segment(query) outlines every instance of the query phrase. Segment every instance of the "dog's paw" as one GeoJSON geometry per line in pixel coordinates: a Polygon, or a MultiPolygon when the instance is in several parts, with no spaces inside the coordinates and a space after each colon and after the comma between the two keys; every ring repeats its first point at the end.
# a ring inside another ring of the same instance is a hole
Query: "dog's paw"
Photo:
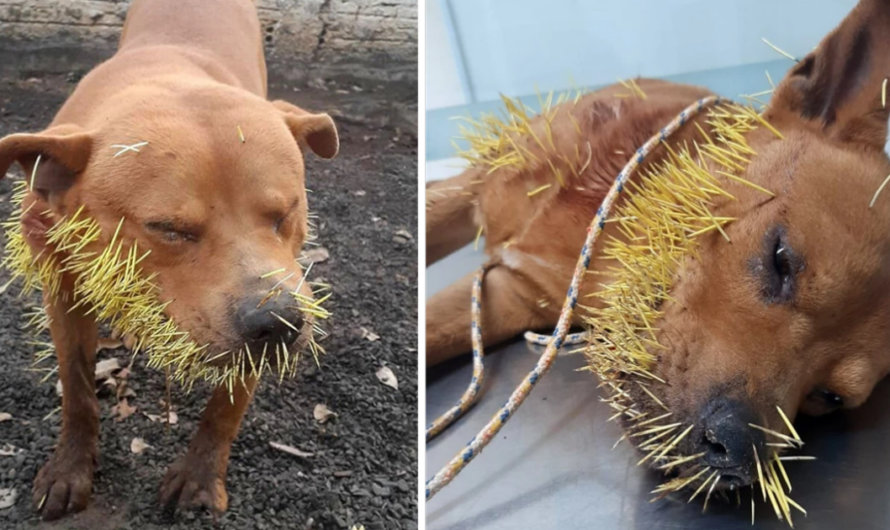
{"type": "Polygon", "coordinates": [[[162,483],[160,493],[160,504],[169,515],[177,510],[185,509],[206,508],[215,516],[219,516],[226,511],[228,500],[225,484],[225,474],[217,471],[214,465],[202,459],[194,459],[185,456],[169,467],[162,483]]]}
{"type": "Polygon", "coordinates": [[[92,457],[83,455],[72,456],[69,452],[57,450],[46,464],[40,469],[33,483],[32,498],[34,509],[40,513],[42,519],[48,521],[59,519],[63,516],[81,511],[87,507],[91,494],[93,476],[95,465],[92,457]]]}

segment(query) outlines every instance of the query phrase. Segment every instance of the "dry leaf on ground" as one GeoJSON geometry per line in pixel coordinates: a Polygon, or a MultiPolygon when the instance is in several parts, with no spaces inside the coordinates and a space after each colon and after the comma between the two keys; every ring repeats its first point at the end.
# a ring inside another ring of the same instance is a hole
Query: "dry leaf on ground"
{"type": "Polygon", "coordinates": [[[116,392],[117,387],[118,389],[118,384],[117,380],[113,377],[108,377],[100,382],[100,387],[107,387],[112,390],[116,392]]]}
{"type": "Polygon", "coordinates": [[[12,415],[8,413],[4,412],[0,412],[0,423],[7,421],[12,419],[12,415]]]}
{"type": "Polygon", "coordinates": [[[131,441],[130,449],[132,453],[136,454],[140,454],[147,449],[152,447],[146,443],[142,438],[136,437],[131,441]]]}
{"type": "Polygon", "coordinates": [[[110,350],[119,348],[123,346],[123,342],[118,338],[111,338],[113,337],[105,338],[98,338],[97,351],[100,351],[104,349],[108,349],[110,350]]]}
{"type": "Polygon", "coordinates": [[[396,377],[393,371],[389,367],[385,366],[379,369],[376,373],[378,380],[385,385],[392,387],[394,389],[398,390],[398,382],[396,377]]]}
{"type": "Polygon", "coordinates": [[[139,407],[131,406],[126,398],[123,398],[113,407],[111,412],[115,422],[121,422],[133,414],[138,410],[139,407]]]}
{"type": "Polygon", "coordinates": [[[110,378],[113,373],[121,368],[119,361],[115,358],[101,360],[96,364],[95,377],[96,381],[99,381],[110,378]]]}
{"type": "Polygon", "coordinates": [[[2,447],[0,447],[0,456],[12,456],[24,451],[21,449],[19,449],[14,446],[10,444],[6,444],[2,447]]]}
{"type": "Polygon", "coordinates": [[[364,338],[371,342],[375,342],[380,339],[380,336],[375,333],[374,332],[363,327],[361,327],[362,338],[364,338]]]}
{"type": "Polygon", "coordinates": [[[327,261],[330,257],[329,251],[323,247],[315,247],[317,248],[312,248],[303,252],[298,260],[299,264],[303,267],[306,267],[313,263],[321,263],[327,261]]]}
{"type": "Polygon", "coordinates": [[[317,404],[314,409],[313,415],[316,420],[320,423],[325,423],[330,419],[338,415],[332,411],[324,404],[317,404]]]}
{"type": "Polygon", "coordinates": [[[18,495],[18,491],[14,488],[0,488],[0,509],[4,509],[12,507],[16,502],[18,495]]]}
{"type": "Polygon", "coordinates": [[[116,397],[119,401],[123,398],[128,398],[136,396],[136,392],[124,381],[117,388],[116,397]]]}
{"type": "MultiPolygon", "coordinates": [[[[113,373],[121,369],[120,362],[115,358],[100,361],[96,364],[95,375],[95,380],[101,384],[97,385],[97,389],[104,385],[110,386],[112,388],[116,388],[117,382],[112,376],[113,373]]],[[[61,397],[63,394],[63,389],[61,381],[57,379],[56,386],[56,394],[61,397]]]]}
{"type": "MultiPolygon", "coordinates": [[[[154,422],[167,423],[168,419],[167,414],[163,413],[158,415],[145,413],[145,415],[150,421],[154,422]]],[[[176,425],[178,422],[178,414],[174,411],[170,411],[169,416],[169,423],[172,425],[176,425]]]]}
{"type": "Polygon", "coordinates": [[[270,446],[273,448],[292,455],[303,458],[308,458],[314,456],[314,453],[306,452],[294,447],[282,444],[275,442],[269,442],[270,446]]]}

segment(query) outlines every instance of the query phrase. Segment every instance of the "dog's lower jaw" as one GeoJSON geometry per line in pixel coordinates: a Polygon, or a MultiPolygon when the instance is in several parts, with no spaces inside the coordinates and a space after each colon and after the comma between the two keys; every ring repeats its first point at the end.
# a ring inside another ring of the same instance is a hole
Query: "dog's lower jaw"
{"type": "Polygon", "coordinates": [[[256,378],[246,377],[244,383],[235,386],[231,394],[224,385],[215,389],[212,397],[206,408],[198,431],[193,438],[186,454],[170,466],[163,480],[160,491],[160,503],[169,516],[181,509],[206,508],[217,517],[226,511],[228,500],[225,484],[225,480],[231,445],[239,429],[241,421],[251,400],[257,382],[256,378]]]}

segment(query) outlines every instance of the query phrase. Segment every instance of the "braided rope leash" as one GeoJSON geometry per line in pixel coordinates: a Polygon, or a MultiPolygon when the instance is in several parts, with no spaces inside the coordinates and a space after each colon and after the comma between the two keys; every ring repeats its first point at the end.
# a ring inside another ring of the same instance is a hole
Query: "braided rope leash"
{"type": "MultiPolygon", "coordinates": [[[[614,203],[623,190],[628,179],[653,149],[705,108],[725,102],[723,98],[711,96],[699,100],[683,110],[678,116],[640,147],[618,175],[588,228],[585,242],[581,250],[558,322],[546,345],[545,350],[534,368],[521,383],[503,406],[477,435],[435,475],[426,482],[426,500],[430,499],[457,476],[469,462],[483,450],[523,402],[537,383],[550,369],[560,348],[565,342],[584,275],[589,265],[595,242],[605,226],[605,222],[614,203]]],[[[472,336],[474,352],[474,380],[482,373],[482,360],[483,356],[480,325],[481,307],[481,285],[485,269],[483,266],[474,283],[472,309],[472,336]]],[[[469,405],[463,401],[472,389],[473,400],[478,393],[478,387],[474,388],[472,384],[459,403],[446,414],[454,414],[453,410],[458,409],[457,418],[469,405]]],[[[436,433],[452,422],[456,417],[448,420],[436,433]]]]}
{"type": "MultiPolygon", "coordinates": [[[[478,397],[484,378],[483,344],[481,334],[481,292],[484,276],[490,265],[484,265],[475,276],[472,288],[471,317],[471,334],[473,361],[473,374],[469,385],[456,404],[429,424],[426,430],[426,441],[429,441],[449,427],[455,421],[465,414],[475,403],[478,397]]],[[[552,340],[552,336],[534,333],[529,331],[524,334],[525,340],[530,343],[546,347],[552,340]]],[[[587,331],[567,335],[562,345],[577,345],[585,343],[588,339],[587,331]]]]}
{"type": "MultiPolygon", "coordinates": [[[[550,335],[534,333],[530,331],[526,331],[523,336],[525,340],[529,343],[541,346],[547,346],[552,341],[553,337],[550,335]]],[[[577,333],[571,333],[566,336],[563,342],[563,346],[572,345],[579,345],[585,343],[589,340],[589,334],[586,332],[579,332],[577,333]]]]}
{"type": "Polygon", "coordinates": [[[484,378],[483,345],[480,326],[481,318],[481,292],[484,276],[489,266],[484,264],[475,277],[472,288],[471,315],[472,320],[471,327],[471,339],[473,351],[473,374],[470,384],[456,404],[445,413],[428,425],[426,432],[426,438],[427,442],[443,431],[466,412],[475,403],[484,378]]]}

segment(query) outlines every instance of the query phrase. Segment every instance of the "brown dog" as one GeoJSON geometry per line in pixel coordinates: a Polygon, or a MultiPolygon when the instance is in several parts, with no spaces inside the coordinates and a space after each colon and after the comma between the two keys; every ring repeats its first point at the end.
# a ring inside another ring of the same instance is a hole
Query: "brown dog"
{"type": "MultiPolygon", "coordinates": [[[[296,271],[285,285],[294,290],[302,277],[295,260],[307,236],[307,210],[302,149],[307,147],[320,156],[331,159],[338,152],[338,136],[333,122],[327,114],[312,114],[283,101],[266,101],[266,72],[256,9],[251,0],[136,0],[130,9],[117,54],[86,76],[46,130],[35,134],[15,134],[0,140],[0,175],[17,160],[29,176],[37,158],[41,156],[26,205],[36,203],[22,221],[35,256],[46,243],[43,233],[54,221],[81,208],[110,235],[123,216],[122,238],[152,252],[142,265],[147,274],[155,273],[168,316],[198,344],[207,344],[210,351],[236,350],[243,344],[286,343],[295,349],[311,331],[299,312],[273,301],[257,307],[276,279],[260,279],[263,273],[283,267],[296,271]],[[272,316],[273,311],[290,322],[286,325],[272,316]],[[143,144],[129,149],[111,146],[143,144]]],[[[98,323],[68,295],[74,280],[65,276],[60,297],[45,297],[64,392],[62,433],[55,452],[34,482],[33,501],[46,520],[83,509],[88,503],[98,451],[99,410],[93,377],[98,323]]],[[[230,448],[257,381],[251,380],[235,389],[232,402],[225,388],[216,389],[186,455],[169,468],[161,489],[161,503],[169,508],[203,506],[222,513],[227,507],[225,480],[230,448]]]]}
{"type": "MultiPolygon", "coordinates": [[[[861,405],[890,367],[890,195],[880,196],[872,209],[869,204],[890,169],[888,157],[888,110],[882,102],[882,85],[890,74],[890,3],[882,0],[863,0],[842,23],[790,71],[774,93],[764,117],[783,134],[782,140],[762,126],[746,137],[756,154],[741,176],[775,193],[773,198],[741,185],[731,185],[735,200],[716,205],[714,214],[738,219],[726,228],[729,244],[716,231],[701,237],[698,260],[686,262],[663,309],[663,321],[652,323],[665,350],[656,350],[655,374],[667,382],[650,387],[674,414],[671,420],[697,426],[677,449],[680,456],[704,453],[706,464],[720,470],[723,486],[746,485],[755,480],[752,443],[762,448],[764,441],[748,422],[785,430],[776,408],[815,414],[861,405]]],[[[527,329],[553,329],[590,220],[630,154],[696,100],[709,94],[704,89],[645,79],[639,83],[648,98],[628,97],[624,87],[610,87],[557,107],[548,125],[539,117],[534,124],[537,136],[544,139],[550,126],[555,148],[548,153],[535,140],[518,135],[513,138],[540,162],[523,171],[477,167],[428,188],[427,260],[430,264],[471,241],[481,225],[491,266],[484,283],[482,325],[485,344],[499,343],[527,329]],[[578,148],[592,162],[562,187],[556,184],[548,158],[565,175],[571,175],[563,160],[573,158],[578,148]],[[527,193],[551,182],[552,187],[530,198],[527,193]]],[[[427,307],[427,357],[431,365],[470,350],[470,276],[429,299],[427,307]]],[[[595,306],[598,299],[583,297],[598,290],[602,276],[588,275],[580,303],[595,306]]],[[[700,135],[688,124],[668,140],[676,148],[700,135]]],[[[651,398],[638,391],[641,412],[659,411],[651,398]]],[[[604,273],[613,263],[594,259],[590,268],[604,273]]],[[[646,160],[649,166],[665,158],[661,147],[646,160]]],[[[596,248],[617,232],[611,223],[596,248]]],[[[703,114],[694,120],[713,136],[703,114]]]]}

